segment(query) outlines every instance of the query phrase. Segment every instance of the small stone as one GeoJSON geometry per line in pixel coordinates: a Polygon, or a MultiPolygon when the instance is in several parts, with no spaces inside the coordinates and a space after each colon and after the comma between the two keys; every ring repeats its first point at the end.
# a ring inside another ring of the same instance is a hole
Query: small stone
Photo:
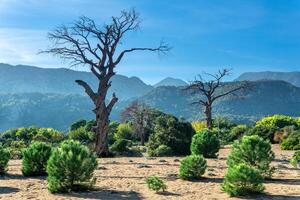
{"type": "Polygon", "coordinates": [[[217,176],[213,173],[208,173],[208,176],[217,176]]]}
{"type": "Polygon", "coordinates": [[[166,176],[170,178],[177,178],[178,175],[174,173],[167,173],[166,176]]]}
{"type": "Polygon", "coordinates": [[[210,168],[208,169],[206,170],[208,171],[214,171],[214,169],[210,168]]]}
{"type": "Polygon", "coordinates": [[[134,162],[132,161],[134,160],[129,160],[130,163],[134,162]]]}
{"type": "Polygon", "coordinates": [[[154,157],[147,157],[144,159],[149,160],[156,160],[156,158],[154,157]]]}
{"type": "Polygon", "coordinates": [[[178,159],[174,159],[174,162],[180,162],[180,160],[178,159]]]}
{"type": "Polygon", "coordinates": [[[137,168],[150,168],[152,167],[143,163],[141,163],[137,165],[137,168]]]}
{"type": "Polygon", "coordinates": [[[107,168],[103,166],[98,166],[98,170],[107,170],[107,168]]]}
{"type": "Polygon", "coordinates": [[[108,164],[120,164],[118,162],[113,160],[114,161],[110,161],[106,163],[108,164]]]}
{"type": "Polygon", "coordinates": [[[158,161],[162,163],[168,162],[166,160],[162,159],[158,161]]]}

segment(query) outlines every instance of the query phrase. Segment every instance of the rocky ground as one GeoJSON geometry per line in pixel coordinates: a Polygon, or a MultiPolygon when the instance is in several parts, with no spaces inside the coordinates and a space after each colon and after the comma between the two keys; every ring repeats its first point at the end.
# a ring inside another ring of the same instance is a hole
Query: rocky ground
{"type": "MultiPolygon", "coordinates": [[[[231,148],[227,147],[220,150],[220,155],[218,159],[208,159],[208,167],[203,179],[196,181],[185,181],[177,178],[180,158],[174,157],[168,157],[152,159],[146,158],[127,158],[129,157],[99,159],[99,166],[95,173],[97,181],[94,191],[84,192],[75,192],[68,194],[50,194],[47,190],[47,185],[45,177],[29,178],[22,177],[21,169],[21,160],[10,160],[8,174],[0,178],[0,199],[98,199],[117,199],[132,199],[136,200],[143,199],[218,199],[229,199],[229,196],[221,191],[220,188],[226,168],[226,158],[231,148]],[[167,192],[156,194],[148,189],[145,183],[145,176],[156,175],[164,179],[168,187],[167,192]]],[[[300,199],[300,169],[296,169],[291,166],[288,161],[293,152],[289,151],[281,151],[277,144],[272,147],[276,155],[276,159],[272,164],[278,169],[271,180],[265,182],[265,194],[256,196],[246,197],[246,199],[288,199],[293,200],[300,199]]],[[[230,198],[234,200],[239,198],[230,198]]]]}

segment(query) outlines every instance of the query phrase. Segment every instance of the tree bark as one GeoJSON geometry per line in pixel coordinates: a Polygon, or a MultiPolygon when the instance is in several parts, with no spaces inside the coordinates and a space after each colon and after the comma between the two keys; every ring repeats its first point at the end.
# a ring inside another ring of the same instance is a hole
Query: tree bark
{"type": "Polygon", "coordinates": [[[212,128],[212,111],[211,104],[210,106],[209,104],[205,106],[205,113],[204,111],[206,118],[206,124],[207,128],[211,130],[212,128]]]}

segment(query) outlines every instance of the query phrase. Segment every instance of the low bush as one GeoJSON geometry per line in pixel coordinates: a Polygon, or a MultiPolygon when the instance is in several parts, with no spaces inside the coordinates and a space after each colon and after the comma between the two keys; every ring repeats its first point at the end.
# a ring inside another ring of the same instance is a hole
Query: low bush
{"type": "Polygon", "coordinates": [[[10,158],[10,154],[9,151],[1,146],[0,147],[0,175],[3,175],[7,170],[8,162],[10,158]]]}
{"type": "Polygon", "coordinates": [[[256,135],[252,136],[244,136],[241,141],[236,141],[233,143],[232,150],[227,160],[227,165],[230,167],[243,163],[247,165],[252,166],[259,170],[259,171],[263,176],[267,177],[271,177],[273,172],[274,172],[274,168],[270,166],[271,163],[275,156],[271,148],[271,145],[269,141],[266,141],[262,138],[256,135]]]}
{"type": "Polygon", "coordinates": [[[248,127],[245,125],[238,125],[234,127],[233,127],[230,132],[229,141],[231,142],[238,139],[242,138],[243,135],[246,134],[247,130],[248,132],[248,127]]]}
{"type": "Polygon", "coordinates": [[[156,176],[150,176],[146,178],[146,184],[147,184],[149,189],[154,190],[156,192],[161,191],[159,190],[165,191],[167,188],[166,184],[158,177],[156,176]]]}
{"type": "Polygon", "coordinates": [[[206,166],[206,161],[202,155],[191,155],[186,157],[180,162],[179,177],[183,179],[199,179],[205,172],[207,165],[206,166]]]}
{"type": "Polygon", "coordinates": [[[33,138],[34,141],[38,141],[52,143],[58,143],[64,140],[65,138],[65,134],[52,128],[40,128],[37,133],[33,138]]]}
{"type": "Polygon", "coordinates": [[[125,153],[129,151],[129,147],[132,146],[132,142],[130,140],[122,139],[118,139],[120,140],[116,140],[112,146],[111,144],[110,151],[113,153],[117,155],[123,155],[123,153],[125,153]]]}
{"type": "Polygon", "coordinates": [[[94,132],[88,131],[86,131],[85,127],[80,127],[76,129],[71,131],[70,132],[68,136],[69,136],[69,139],[77,140],[86,145],[87,145],[93,142],[95,138],[95,136],[94,132]]]}
{"type": "Polygon", "coordinates": [[[157,116],[155,123],[154,132],[150,135],[147,146],[149,152],[154,151],[161,145],[165,145],[171,148],[174,155],[190,155],[190,145],[192,137],[195,132],[190,123],[179,120],[175,117],[170,115],[163,115],[158,117],[157,116]]]}
{"type": "Polygon", "coordinates": [[[12,159],[21,159],[22,157],[22,152],[26,147],[26,146],[25,142],[21,140],[22,141],[13,141],[11,142],[9,147],[8,148],[9,151],[12,159]]]}
{"type": "Polygon", "coordinates": [[[193,121],[191,124],[193,128],[195,131],[196,132],[198,132],[202,130],[203,129],[208,128],[206,126],[206,122],[204,121],[193,121]]]}
{"type": "Polygon", "coordinates": [[[134,136],[134,132],[131,126],[129,125],[131,124],[126,123],[124,124],[120,124],[117,129],[117,131],[114,136],[114,139],[117,140],[123,140],[121,139],[129,140],[133,140],[134,136]]]}
{"type": "Polygon", "coordinates": [[[224,181],[222,185],[222,190],[229,194],[231,196],[243,196],[249,194],[255,193],[259,193],[263,192],[264,188],[263,183],[263,178],[259,171],[255,168],[246,164],[243,163],[238,165],[230,167],[227,172],[224,178],[224,181]]]}
{"type": "Polygon", "coordinates": [[[61,143],[59,147],[52,151],[52,153],[47,163],[47,171],[46,169],[48,175],[47,179],[48,183],[48,190],[53,193],[58,192],[68,192],[74,190],[82,190],[91,187],[95,183],[95,179],[93,179],[93,173],[97,166],[96,156],[84,145],[77,141],[72,140],[68,140],[61,143]]]}
{"type": "Polygon", "coordinates": [[[283,139],[282,143],[280,145],[281,149],[284,150],[300,150],[300,131],[295,131],[291,133],[287,138],[283,139]]]}
{"type": "Polygon", "coordinates": [[[51,146],[48,144],[41,142],[33,142],[30,146],[23,151],[22,164],[22,172],[24,176],[35,176],[46,175],[46,168],[47,162],[51,154],[51,146]]]}
{"type": "Polygon", "coordinates": [[[256,122],[256,125],[259,126],[265,126],[281,128],[288,126],[297,126],[297,122],[296,119],[289,116],[281,115],[271,115],[273,116],[268,116],[263,118],[256,122]]]}
{"type": "Polygon", "coordinates": [[[290,162],[294,167],[297,167],[300,162],[300,150],[296,151],[292,157],[292,160],[291,158],[290,162]]]}
{"type": "Polygon", "coordinates": [[[203,130],[194,135],[192,139],[191,146],[191,150],[192,154],[198,155],[202,155],[206,158],[213,158],[217,157],[217,154],[220,148],[220,142],[215,133],[215,132],[212,131],[208,129],[203,129],[203,130]]]}
{"type": "Polygon", "coordinates": [[[280,130],[278,127],[274,126],[270,126],[256,125],[247,131],[246,135],[257,135],[266,140],[268,140],[272,143],[275,143],[274,138],[275,131],[276,132],[280,130]]]}
{"type": "Polygon", "coordinates": [[[148,151],[148,155],[151,156],[156,157],[171,156],[173,155],[172,149],[169,147],[165,145],[160,145],[158,148],[153,151],[148,151]]]}

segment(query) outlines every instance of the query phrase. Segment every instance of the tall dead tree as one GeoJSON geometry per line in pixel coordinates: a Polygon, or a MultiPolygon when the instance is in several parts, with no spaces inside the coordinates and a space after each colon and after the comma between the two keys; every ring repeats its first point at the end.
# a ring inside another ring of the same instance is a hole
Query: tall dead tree
{"type": "Polygon", "coordinates": [[[96,139],[95,150],[98,156],[109,156],[107,139],[109,120],[109,116],[113,107],[118,100],[117,96],[114,93],[109,101],[107,101],[107,92],[111,85],[111,79],[115,74],[115,69],[127,53],[138,51],[143,51],[160,52],[165,53],[171,48],[162,42],[159,46],[154,48],[142,47],[131,48],[120,50],[119,48],[123,41],[125,35],[129,32],[138,30],[140,22],[138,13],[134,9],[129,11],[122,11],[120,17],[112,17],[111,23],[99,26],[91,19],[87,17],[80,17],[79,19],[69,26],[64,25],[49,33],[49,39],[53,42],[54,46],[43,52],[46,53],[50,53],[64,59],[70,60],[70,66],[83,65],[88,66],[94,76],[96,76],[98,81],[99,81],[97,90],[95,91],[83,80],[76,80],[76,83],[83,87],[87,94],[93,102],[95,107],[93,111],[96,116],[96,124],[93,128],[96,135],[96,139]]]}
{"type": "Polygon", "coordinates": [[[248,82],[235,82],[229,83],[223,82],[224,77],[229,75],[229,69],[218,70],[218,73],[214,74],[204,73],[211,79],[206,80],[200,75],[198,75],[198,79],[196,79],[189,84],[184,90],[188,91],[193,95],[194,99],[196,98],[197,100],[191,103],[195,105],[200,105],[204,108],[204,112],[206,119],[206,124],[207,128],[212,129],[212,120],[213,122],[212,113],[212,107],[214,102],[219,99],[226,96],[231,95],[238,95],[238,92],[245,91],[249,86],[248,82]]]}

